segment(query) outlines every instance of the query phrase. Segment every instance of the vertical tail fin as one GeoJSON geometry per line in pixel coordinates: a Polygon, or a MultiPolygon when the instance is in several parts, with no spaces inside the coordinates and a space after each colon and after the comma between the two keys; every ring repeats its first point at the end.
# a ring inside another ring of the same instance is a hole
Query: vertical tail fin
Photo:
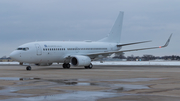
{"type": "Polygon", "coordinates": [[[122,30],[123,18],[124,12],[120,11],[118,16],[110,32],[107,37],[104,38],[98,41],[102,42],[106,42],[119,43],[120,42],[121,30],[122,30]]]}

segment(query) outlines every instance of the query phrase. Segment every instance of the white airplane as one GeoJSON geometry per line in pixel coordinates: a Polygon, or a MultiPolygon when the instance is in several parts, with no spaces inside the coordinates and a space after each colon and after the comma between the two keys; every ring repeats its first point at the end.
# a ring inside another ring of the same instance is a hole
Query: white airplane
{"type": "Polygon", "coordinates": [[[63,63],[63,68],[69,69],[71,65],[76,66],[83,66],[87,69],[91,69],[93,66],[91,62],[92,61],[96,59],[108,56],[114,53],[119,53],[131,51],[145,50],[150,49],[162,48],[168,46],[169,43],[171,38],[172,34],[170,36],[168,40],[164,46],[145,48],[138,49],[124,50],[119,50],[124,46],[136,44],[148,42],[150,41],[135,42],[135,43],[120,44],[120,37],[122,28],[123,18],[124,13],[120,10],[118,17],[115,22],[108,36],[100,40],[95,42],[89,41],[78,41],[80,42],[74,41],[51,41],[33,42],[24,44],[20,46],[10,54],[10,57],[15,60],[21,63],[19,64],[27,66],[25,70],[31,70],[31,65],[34,64],[40,66],[49,66],[53,64],[51,63],[63,63]]]}

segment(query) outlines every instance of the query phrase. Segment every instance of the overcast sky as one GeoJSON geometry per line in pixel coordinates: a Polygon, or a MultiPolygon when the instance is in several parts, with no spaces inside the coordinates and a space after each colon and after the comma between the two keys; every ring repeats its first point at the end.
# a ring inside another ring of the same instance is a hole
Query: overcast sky
{"type": "Polygon", "coordinates": [[[139,45],[127,46],[122,49],[126,49],[143,48],[147,47],[164,45],[171,33],[174,33],[171,41],[168,47],[163,49],[159,49],[125,53],[127,56],[133,54],[136,56],[138,55],[149,54],[161,56],[166,55],[180,55],[180,49],[178,44],[180,43],[180,0],[0,0],[0,57],[5,56],[3,55],[9,56],[10,53],[20,45],[30,42],[37,41],[70,41],[68,40],[77,41],[89,40],[96,41],[101,39],[107,35],[110,31],[118,15],[119,11],[124,11],[124,16],[122,33],[121,38],[121,43],[127,43],[141,41],[152,40],[152,43],[146,43],[139,45]]]}

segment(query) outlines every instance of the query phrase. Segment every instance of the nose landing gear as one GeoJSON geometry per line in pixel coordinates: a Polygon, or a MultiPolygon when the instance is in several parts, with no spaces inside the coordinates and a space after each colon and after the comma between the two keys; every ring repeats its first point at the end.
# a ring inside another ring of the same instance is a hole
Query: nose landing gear
{"type": "Polygon", "coordinates": [[[28,71],[32,70],[31,69],[31,66],[27,66],[26,69],[28,71]]]}

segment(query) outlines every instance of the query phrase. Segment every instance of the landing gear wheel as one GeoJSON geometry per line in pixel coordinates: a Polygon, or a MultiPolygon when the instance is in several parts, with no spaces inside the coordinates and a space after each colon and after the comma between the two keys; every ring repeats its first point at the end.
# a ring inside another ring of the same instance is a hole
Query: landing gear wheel
{"type": "Polygon", "coordinates": [[[89,69],[92,69],[93,66],[91,62],[89,66],[88,65],[89,69]]]}
{"type": "Polygon", "coordinates": [[[87,69],[92,69],[93,66],[91,62],[89,66],[84,66],[86,70],[87,69]]]}
{"type": "Polygon", "coordinates": [[[31,69],[31,66],[27,66],[26,69],[28,71],[32,70],[31,69]]]}
{"type": "Polygon", "coordinates": [[[64,63],[63,66],[64,69],[69,69],[70,68],[70,64],[68,63],[64,63]]]}
{"type": "Polygon", "coordinates": [[[66,64],[65,63],[62,65],[64,69],[66,68],[66,64]]]}
{"type": "Polygon", "coordinates": [[[70,68],[70,64],[68,64],[70,63],[66,64],[66,68],[69,69],[70,68]]]}

